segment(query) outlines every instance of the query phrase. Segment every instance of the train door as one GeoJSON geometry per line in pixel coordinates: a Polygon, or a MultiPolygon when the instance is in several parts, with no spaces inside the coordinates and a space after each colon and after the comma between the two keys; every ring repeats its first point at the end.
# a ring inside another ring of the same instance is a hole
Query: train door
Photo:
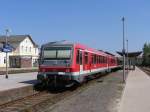
{"type": "Polygon", "coordinates": [[[83,51],[81,50],[79,50],[79,58],[80,70],[80,74],[84,73],[83,72],[83,51]]]}

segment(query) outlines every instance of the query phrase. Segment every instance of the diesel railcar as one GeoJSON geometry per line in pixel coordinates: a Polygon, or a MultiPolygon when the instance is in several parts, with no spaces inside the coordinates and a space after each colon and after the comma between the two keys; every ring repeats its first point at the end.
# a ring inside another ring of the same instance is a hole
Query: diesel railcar
{"type": "Polygon", "coordinates": [[[117,59],[114,55],[112,55],[103,51],[99,51],[88,47],[84,45],[77,43],[72,43],[65,41],[61,41],[59,42],[50,42],[46,44],[42,45],[41,50],[39,61],[39,71],[37,77],[37,79],[43,83],[52,83],[56,85],[56,84],[60,83],[66,85],[68,85],[76,83],[80,83],[84,82],[87,78],[88,77],[100,72],[109,72],[113,69],[118,68],[117,59]]]}

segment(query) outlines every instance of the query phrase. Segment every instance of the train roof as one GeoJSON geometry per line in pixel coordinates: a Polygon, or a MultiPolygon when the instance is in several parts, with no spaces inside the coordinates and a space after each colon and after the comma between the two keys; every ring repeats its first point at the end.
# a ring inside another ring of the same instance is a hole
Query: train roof
{"type": "Polygon", "coordinates": [[[43,46],[47,46],[58,45],[73,45],[74,43],[64,40],[60,40],[62,41],[57,41],[49,42],[45,44],[41,45],[43,46]]]}

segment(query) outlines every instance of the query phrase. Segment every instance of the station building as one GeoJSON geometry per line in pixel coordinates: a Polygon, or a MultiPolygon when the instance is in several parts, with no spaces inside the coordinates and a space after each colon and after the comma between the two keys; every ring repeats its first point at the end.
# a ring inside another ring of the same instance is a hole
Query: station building
{"type": "MultiPolygon", "coordinates": [[[[134,65],[141,65],[143,60],[142,55],[142,51],[137,51],[135,52],[131,52],[125,53],[126,61],[126,65],[128,62],[129,66],[134,65]],[[127,59],[128,56],[128,61],[127,59]]],[[[121,52],[116,52],[121,56],[123,56],[123,53],[121,52]]],[[[123,59],[122,58],[122,60],[123,60],[123,59]]]]}
{"type": "MultiPolygon", "coordinates": [[[[38,46],[32,39],[30,35],[12,35],[8,37],[8,40],[7,38],[9,44],[14,48],[12,52],[10,53],[8,53],[8,66],[11,68],[15,68],[32,67],[36,67],[38,63],[38,59],[39,51],[38,46]]],[[[0,67],[5,67],[6,65],[6,53],[2,52],[0,52],[0,67]]],[[[2,46],[5,42],[5,40],[6,36],[0,36],[0,46],[2,46]]]]}

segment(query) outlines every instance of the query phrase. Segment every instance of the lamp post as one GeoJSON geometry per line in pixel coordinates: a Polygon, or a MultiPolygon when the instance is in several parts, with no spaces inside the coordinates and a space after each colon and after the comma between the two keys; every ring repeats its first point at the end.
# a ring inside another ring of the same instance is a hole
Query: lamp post
{"type": "MultiPolygon", "coordinates": [[[[8,79],[8,52],[6,52],[6,74],[5,78],[8,79]]],[[[9,29],[4,30],[6,31],[5,46],[7,46],[8,42],[9,30],[9,29]]]]}
{"type": "Polygon", "coordinates": [[[127,60],[126,58],[127,62],[127,73],[129,70],[129,64],[128,51],[128,39],[126,40],[127,44],[127,58],[126,56],[127,60]]]}
{"type": "Polygon", "coordinates": [[[123,57],[123,83],[125,83],[125,42],[124,29],[124,23],[125,19],[126,18],[122,17],[123,29],[123,47],[122,51],[123,57]]]}

